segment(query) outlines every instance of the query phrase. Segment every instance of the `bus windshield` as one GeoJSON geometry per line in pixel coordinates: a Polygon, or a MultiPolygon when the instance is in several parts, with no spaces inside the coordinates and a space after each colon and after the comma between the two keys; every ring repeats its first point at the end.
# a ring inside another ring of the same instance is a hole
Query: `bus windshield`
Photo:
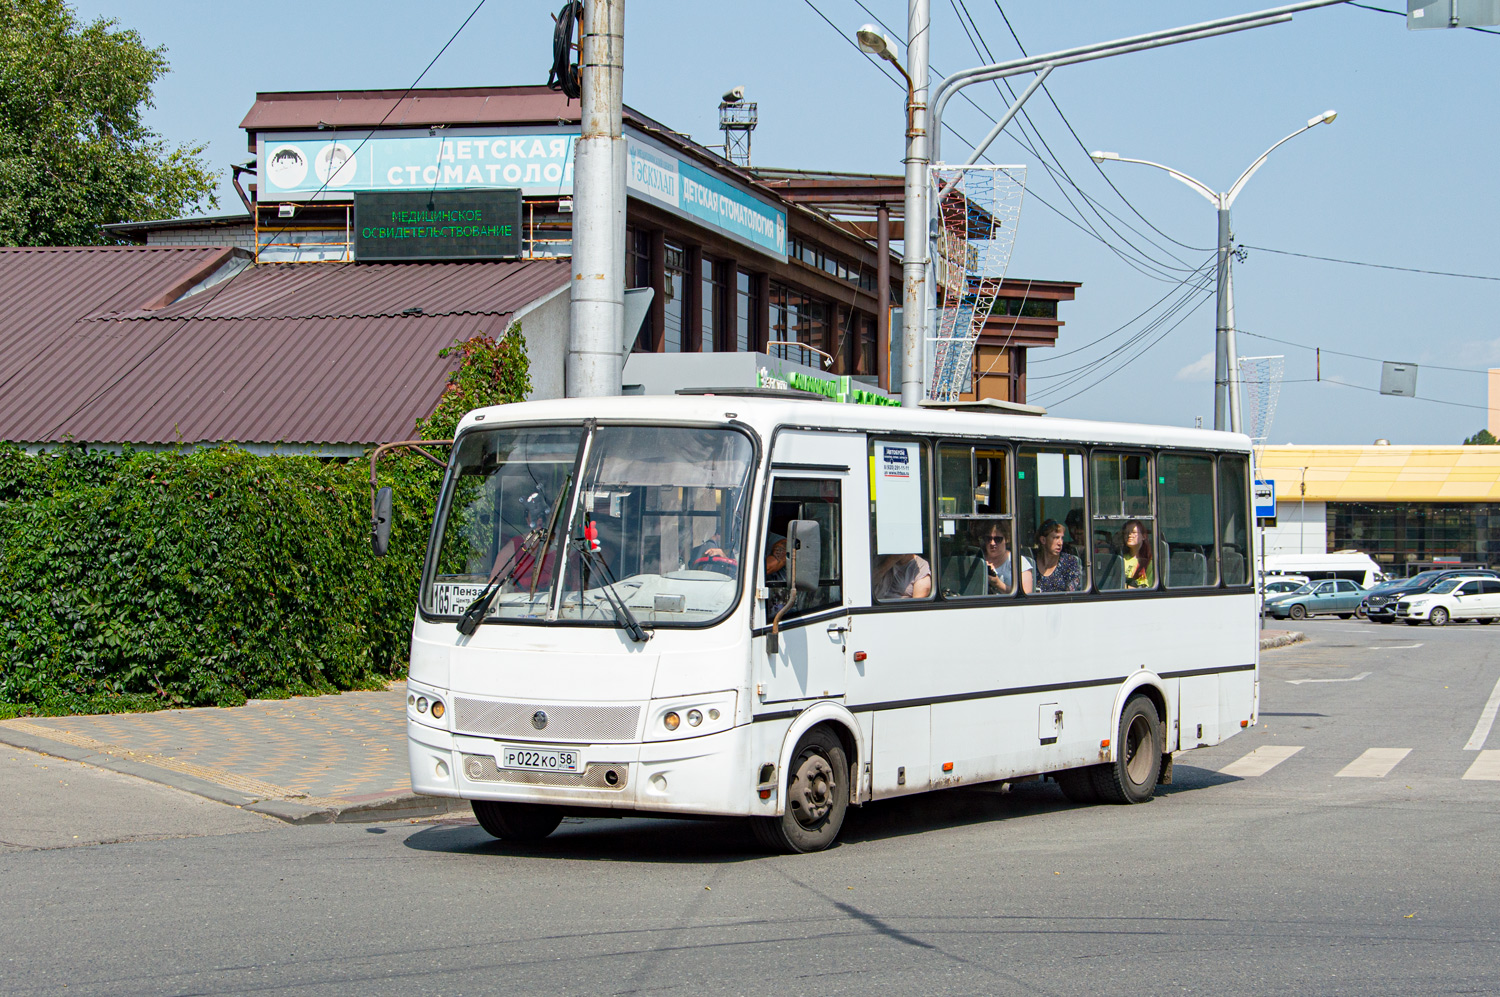
{"type": "Polygon", "coordinates": [[[471,430],[463,434],[440,510],[421,606],[429,615],[459,616],[491,581],[497,586],[485,618],[496,621],[554,619],[619,626],[611,595],[617,596],[646,627],[703,624],[726,614],[737,598],[753,444],[743,433],[727,429],[651,426],[603,426],[589,433],[582,425],[471,430]]]}
{"type": "Polygon", "coordinates": [[[614,583],[614,593],[645,626],[704,624],[724,615],[735,602],[745,556],[744,517],[754,447],[745,435],[731,430],[678,427],[606,426],[596,430],[571,517],[559,619],[615,624],[617,620],[604,586],[614,583]],[[597,542],[598,558],[587,556],[584,546],[597,542]]]}

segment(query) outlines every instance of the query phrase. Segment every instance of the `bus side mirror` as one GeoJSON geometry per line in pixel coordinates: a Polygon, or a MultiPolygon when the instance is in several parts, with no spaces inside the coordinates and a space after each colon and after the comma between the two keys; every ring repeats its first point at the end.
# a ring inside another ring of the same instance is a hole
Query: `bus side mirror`
{"type": "Polygon", "coordinates": [[[372,528],[371,541],[374,554],[378,557],[383,557],[387,551],[391,527],[392,509],[392,489],[388,485],[377,490],[372,502],[372,528]]]}
{"type": "Polygon", "coordinates": [[[787,527],[787,539],[788,561],[792,573],[791,582],[796,591],[813,592],[819,588],[822,573],[820,560],[821,556],[820,527],[815,520],[791,520],[787,527]]]}

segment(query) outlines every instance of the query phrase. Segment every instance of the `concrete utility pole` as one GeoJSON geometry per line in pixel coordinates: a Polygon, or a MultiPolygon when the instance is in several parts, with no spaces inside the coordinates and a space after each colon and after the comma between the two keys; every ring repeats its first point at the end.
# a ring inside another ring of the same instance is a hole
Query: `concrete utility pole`
{"type": "Polygon", "coordinates": [[[902,407],[917,407],[925,396],[924,362],[929,297],[926,284],[929,248],[927,198],[929,158],[927,145],[930,13],[929,0],[908,0],[907,64],[910,68],[903,221],[903,349],[900,398],[902,407]]]}
{"type": "Polygon", "coordinates": [[[568,397],[612,396],[620,394],[624,327],[624,239],[626,148],[622,120],[624,0],[585,0],[580,41],[581,133],[575,149],[573,183],[572,280],[570,300],[570,329],[565,371],[565,392],[568,397]]]}

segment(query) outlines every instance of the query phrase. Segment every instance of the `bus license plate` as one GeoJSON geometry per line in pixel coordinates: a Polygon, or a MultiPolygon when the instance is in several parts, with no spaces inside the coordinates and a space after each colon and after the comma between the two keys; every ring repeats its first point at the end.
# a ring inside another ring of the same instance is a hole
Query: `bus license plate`
{"type": "Polygon", "coordinates": [[[578,751],[569,749],[542,749],[514,746],[503,746],[500,759],[500,767],[504,769],[515,770],[575,773],[579,771],[578,751]]]}

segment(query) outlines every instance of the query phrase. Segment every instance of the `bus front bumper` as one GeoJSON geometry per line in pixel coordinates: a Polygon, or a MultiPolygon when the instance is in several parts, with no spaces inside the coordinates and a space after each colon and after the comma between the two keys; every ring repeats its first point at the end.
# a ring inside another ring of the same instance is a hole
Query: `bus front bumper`
{"type": "Polygon", "coordinates": [[[761,801],[751,810],[755,772],[749,756],[750,725],[741,725],[715,734],[658,742],[594,745],[529,744],[525,747],[570,749],[579,753],[580,770],[577,774],[510,770],[501,767],[502,743],[519,743],[455,734],[408,720],[408,749],[413,791],[423,795],[567,806],[590,809],[616,809],[733,816],[762,812],[761,801]]]}

